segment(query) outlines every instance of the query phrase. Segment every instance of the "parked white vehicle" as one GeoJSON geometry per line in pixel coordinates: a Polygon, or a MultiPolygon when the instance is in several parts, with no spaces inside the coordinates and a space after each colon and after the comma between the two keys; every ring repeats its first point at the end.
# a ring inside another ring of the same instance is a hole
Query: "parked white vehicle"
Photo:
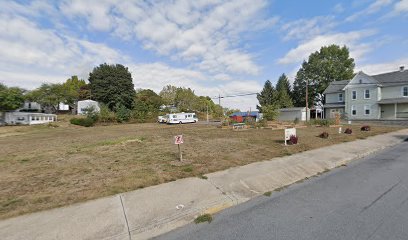
{"type": "Polygon", "coordinates": [[[176,113],[172,114],[168,114],[167,124],[177,124],[190,123],[194,123],[198,122],[198,119],[195,113],[176,113]]]}
{"type": "Polygon", "coordinates": [[[160,116],[159,115],[157,120],[158,122],[159,123],[166,123],[168,119],[168,113],[167,115],[160,116]]]}

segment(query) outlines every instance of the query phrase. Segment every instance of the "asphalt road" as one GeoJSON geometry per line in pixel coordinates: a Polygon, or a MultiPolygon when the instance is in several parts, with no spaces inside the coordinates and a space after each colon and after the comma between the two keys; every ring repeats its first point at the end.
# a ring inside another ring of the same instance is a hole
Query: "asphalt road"
{"type": "Polygon", "coordinates": [[[339,239],[379,239],[383,240],[400,239],[408,240],[408,141],[375,155],[356,161],[348,166],[339,168],[322,175],[294,185],[280,192],[274,192],[270,197],[262,196],[248,202],[226,210],[216,215],[211,223],[191,224],[161,236],[157,239],[268,239],[320,239],[324,240],[339,239]]]}

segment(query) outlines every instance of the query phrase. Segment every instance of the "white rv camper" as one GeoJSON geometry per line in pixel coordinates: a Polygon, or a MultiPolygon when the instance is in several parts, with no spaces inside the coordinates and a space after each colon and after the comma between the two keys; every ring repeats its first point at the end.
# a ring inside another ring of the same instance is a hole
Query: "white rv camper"
{"type": "Polygon", "coordinates": [[[172,114],[168,114],[168,118],[166,122],[169,124],[177,124],[190,123],[194,123],[198,122],[198,119],[195,113],[174,113],[172,114]]]}

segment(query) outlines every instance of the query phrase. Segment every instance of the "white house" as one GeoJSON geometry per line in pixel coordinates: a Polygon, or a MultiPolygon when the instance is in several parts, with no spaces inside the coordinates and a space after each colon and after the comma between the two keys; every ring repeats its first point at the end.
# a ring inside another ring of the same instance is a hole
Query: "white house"
{"type": "Polygon", "coordinates": [[[28,112],[24,112],[12,111],[10,112],[5,112],[2,114],[3,118],[2,122],[7,125],[28,125],[43,124],[56,121],[57,119],[57,115],[53,114],[38,113],[28,112]]]}
{"type": "Polygon", "coordinates": [[[97,101],[89,100],[81,100],[83,101],[78,101],[77,108],[77,113],[78,115],[82,115],[86,113],[86,110],[92,107],[94,107],[95,111],[98,112],[100,111],[99,103],[97,101]]]}
{"type": "Polygon", "coordinates": [[[390,72],[374,75],[368,75],[361,71],[356,74],[351,80],[336,81],[332,82],[324,92],[326,101],[324,105],[326,118],[332,118],[337,114],[348,120],[408,120],[408,72],[402,65],[398,71],[390,72]]]}

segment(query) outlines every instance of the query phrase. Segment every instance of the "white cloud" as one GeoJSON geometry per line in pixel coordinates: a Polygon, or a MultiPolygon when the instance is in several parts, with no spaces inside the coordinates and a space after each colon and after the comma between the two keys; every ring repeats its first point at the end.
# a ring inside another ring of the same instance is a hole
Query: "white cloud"
{"type": "Polygon", "coordinates": [[[262,10],[268,3],[264,0],[240,0],[227,2],[218,0],[206,1],[188,1],[184,0],[156,2],[134,2],[111,0],[98,1],[96,5],[93,1],[70,0],[72,1],[65,1],[62,8],[65,14],[73,19],[77,16],[87,20],[89,29],[104,31],[113,31],[115,35],[127,40],[135,38],[142,42],[144,48],[155,51],[161,55],[170,56],[174,59],[178,59],[191,62],[195,61],[194,66],[206,71],[215,72],[223,72],[253,74],[257,74],[260,69],[255,63],[252,55],[242,50],[238,45],[241,33],[270,27],[278,21],[278,17],[262,18],[262,10]]]}
{"type": "Polygon", "coordinates": [[[58,33],[53,30],[41,28],[31,21],[23,17],[0,13],[0,42],[1,46],[8,46],[0,48],[0,72],[6,73],[0,76],[0,81],[10,83],[21,82],[20,86],[31,88],[34,83],[39,84],[39,76],[44,75],[43,81],[60,81],[63,75],[65,79],[70,76],[76,74],[80,75],[87,71],[89,72],[93,66],[104,62],[111,63],[123,62],[128,61],[128,58],[117,51],[103,44],[90,42],[88,41],[74,38],[58,33]],[[56,80],[49,79],[56,76],[56,80]],[[33,83],[29,84],[30,80],[33,83]]]}
{"type": "Polygon", "coordinates": [[[357,65],[356,67],[356,71],[360,71],[360,70],[368,74],[374,75],[375,74],[379,74],[387,72],[398,71],[400,66],[404,66],[406,70],[407,68],[408,70],[408,58],[400,58],[402,59],[398,59],[391,62],[368,64],[357,65]]]}
{"type": "Polygon", "coordinates": [[[350,22],[354,21],[359,18],[363,16],[365,16],[373,14],[379,11],[383,8],[389,5],[394,1],[392,0],[375,0],[374,2],[364,9],[358,12],[357,12],[346,18],[346,22],[350,22]]]}
{"type": "MultiPolygon", "coordinates": [[[[163,63],[152,63],[148,64],[139,64],[129,65],[129,70],[131,71],[134,83],[136,88],[146,88],[154,90],[156,92],[160,92],[165,85],[173,85],[179,87],[188,87],[195,90],[195,94],[212,97],[214,102],[218,103],[218,100],[214,98],[219,94],[222,96],[232,95],[238,93],[251,93],[258,92],[263,88],[256,80],[241,80],[225,81],[221,82],[217,85],[209,84],[209,77],[201,72],[197,71],[171,67],[163,63]]],[[[236,108],[244,110],[248,110],[251,107],[253,111],[258,102],[255,95],[248,96],[225,98],[221,99],[221,104],[223,107],[236,108]]],[[[232,78],[225,74],[221,76],[216,75],[216,77],[230,79],[232,78]]]]}
{"type": "Polygon", "coordinates": [[[408,0],[400,0],[402,1],[398,1],[394,6],[394,12],[399,13],[407,13],[408,11],[408,0]]]}
{"type": "Polygon", "coordinates": [[[302,43],[295,48],[291,49],[286,55],[278,60],[278,63],[283,64],[289,64],[302,62],[304,60],[313,52],[317,51],[323,46],[327,46],[332,44],[336,44],[341,46],[346,45],[350,50],[350,56],[356,59],[360,58],[366,53],[370,50],[370,45],[366,43],[359,43],[364,38],[373,35],[375,32],[371,30],[365,30],[361,31],[355,31],[344,33],[340,33],[321,35],[315,37],[307,41],[302,43]]]}
{"type": "Polygon", "coordinates": [[[300,19],[286,23],[282,25],[281,30],[285,32],[284,40],[301,39],[308,39],[321,34],[325,33],[330,30],[334,28],[337,24],[334,20],[335,20],[334,16],[317,16],[312,18],[306,19],[300,19]]]}
{"type": "Polygon", "coordinates": [[[344,8],[342,4],[340,3],[339,3],[335,5],[333,9],[334,12],[336,13],[340,13],[344,12],[345,9],[344,8]]]}

